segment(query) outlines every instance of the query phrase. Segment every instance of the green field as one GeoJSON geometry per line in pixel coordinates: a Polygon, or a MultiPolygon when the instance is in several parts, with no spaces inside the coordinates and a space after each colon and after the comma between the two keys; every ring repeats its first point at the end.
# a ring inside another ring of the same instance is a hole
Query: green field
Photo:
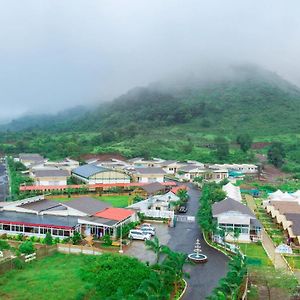
{"type": "Polygon", "coordinates": [[[241,251],[247,256],[250,265],[252,264],[257,265],[268,266],[272,264],[265,251],[262,245],[254,243],[249,243],[245,244],[239,244],[241,251]]]}
{"type": "Polygon", "coordinates": [[[300,270],[300,256],[285,256],[285,257],[292,269],[295,269],[300,270]]]}
{"type": "MultiPolygon", "coordinates": [[[[107,196],[93,197],[94,199],[105,202],[109,203],[114,207],[121,207],[119,208],[127,207],[128,205],[128,201],[130,196],[126,195],[116,195],[112,196],[107,196]]],[[[76,199],[74,198],[55,198],[57,199],[52,199],[59,202],[65,202],[70,201],[76,199]]]]}
{"type": "Polygon", "coordinates": [[[102,201],[110,203],[113,207],[127,207],[128,205],[128,201],[130,196],[124,195],[119,195],[115,196],[103,196],[96,198],[102,201]]]}
{"type": "Polygon", "coordinates": [[[84,285],[79,276],[78,271],[83,261],[82,256],[76,255],[69,255],[57,253],[52,256],[50,256],[27,265],[25,269],[21,270],[14,270],[1,276],[0,287],[0,299],[4,299],[25,300],[29,299],[34,300],[41,300],[45,299],[49,300],[54,299],[59,300],[72,299],[76,299],[77,294],[82,290],[84,285]]]}

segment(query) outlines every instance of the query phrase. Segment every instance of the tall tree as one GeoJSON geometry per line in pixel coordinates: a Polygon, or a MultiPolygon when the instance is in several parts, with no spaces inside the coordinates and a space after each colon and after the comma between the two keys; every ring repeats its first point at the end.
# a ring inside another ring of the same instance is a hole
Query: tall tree
{"type": "Polygon", "coordinates": [[[229,155],[229,146],[228,142],[225,138],[221,137],[217,137],[214,142],[215,143],[216,151],[216,155],[219,160],[225,160],[229,155]]]}
{"type": "Polygon", "coordinates": [[[252,139],[249,134],[245,133],[247,134],[242,134],[237,137],[237,142],[240,146],[241,150],[246,153],[251,147],[252,143],[252,139]]]}
{"type": "Polygon", "coordinates": [[[285,156],[286,156],[284,148],[282,143],[278,142],[273,142],[275,143],[272,143],[268,151],[268,159],[274,166],[279,168],[283,166],[285,156]]]}

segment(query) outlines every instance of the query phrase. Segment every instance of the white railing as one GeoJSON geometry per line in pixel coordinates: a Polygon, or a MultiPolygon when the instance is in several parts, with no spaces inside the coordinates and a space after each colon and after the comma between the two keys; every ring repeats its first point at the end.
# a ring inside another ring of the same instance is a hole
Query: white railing
{"type": "Polygon", "coordinates": [[[152,210],[144,210],[140,212],[146,217],[158,218],[162,218],[164,219],[169,218],[173,219],[174,217],[174,211],[168,211],[152,210]]]}
{"type": "Polygon", "coordinates": [[[32,253],[32,254],[25,255],[25,262],[29,262],[36,259],[36,253],[32,253]]]}

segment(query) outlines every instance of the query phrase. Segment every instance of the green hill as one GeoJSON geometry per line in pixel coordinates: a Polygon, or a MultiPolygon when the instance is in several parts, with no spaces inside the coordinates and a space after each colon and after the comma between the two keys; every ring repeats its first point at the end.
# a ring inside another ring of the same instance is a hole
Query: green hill
{"type": "MultiPolygon", "coordinates": [[[[111,102],[106,103],[93,110],[77,110],[55,116],[44,116],[37,119],[29,118],[15,121],[5,127],[4,130],[19,131],[4,134],[2,138],[2,151],[34,150],[53,156],[60,156],[71,153],[117,151],[130,156],[148,152],[152,155],[163,155],[173,157],[184,157],[197,158],[201,154],[203,159],[212,159],[206,147],[215,136],[224,136],[233,141],[239,133],[248,133],[258,140],[267,140],[278,139],[278,135],[297,134],[300,128],[300,90],[275,74],[257,67],[249,66],[232,67],[227,73],[199,77],[195,76],[152,84],[147,87],[133,89],[111,102]],[[190,147],[194,148],[188,152],[190,147]]],[[[246,159],[242,155],[240,160],[246,159]]],[[[232,160],[236,159],[235,155],[232,160]]]]}

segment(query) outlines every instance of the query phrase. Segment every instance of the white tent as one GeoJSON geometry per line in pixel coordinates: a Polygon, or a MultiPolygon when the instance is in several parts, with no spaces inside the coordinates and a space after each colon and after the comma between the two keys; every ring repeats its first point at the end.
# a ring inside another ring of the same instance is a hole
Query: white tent
{"type": "Polygon", "coordinates": [[[269,198],[274,199],[281,199],[281,197],[285,194],[280,190],[276,190],[278,191],[269,194],[269,198]]]}
{"type": "Polygon", "coordinates": [[[237,201],[240,202],[242,201],[242,197],[240,192],[240,188],[236,186],[229,182],[230,183],[228,183],[222,187],[223,191],[226,193],[227,197],[237,201]]]}

